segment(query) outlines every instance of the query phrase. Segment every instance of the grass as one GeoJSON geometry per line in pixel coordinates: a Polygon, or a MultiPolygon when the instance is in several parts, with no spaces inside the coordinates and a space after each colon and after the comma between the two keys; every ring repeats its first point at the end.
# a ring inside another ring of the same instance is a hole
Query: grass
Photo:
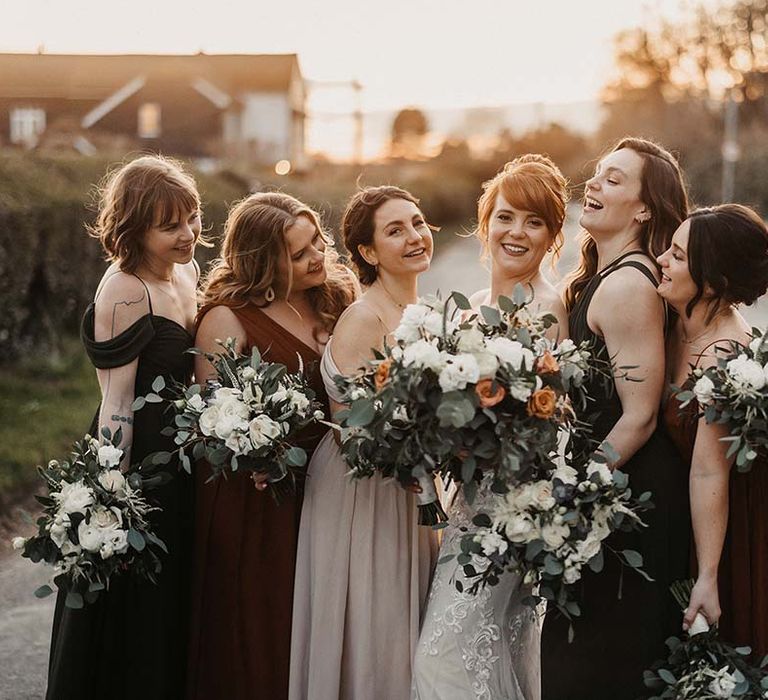
{"type": "Polygon", "coordinates": [[[88,430],[99,401],[99,391],[95,372],[77,338],[65,338],[60,359],[47,363],[39,358],[28,359],[10,366],[0,366],[0,502],[27,493],[37,479],[36,466],[66,455],[72,443],[88,430]]]}

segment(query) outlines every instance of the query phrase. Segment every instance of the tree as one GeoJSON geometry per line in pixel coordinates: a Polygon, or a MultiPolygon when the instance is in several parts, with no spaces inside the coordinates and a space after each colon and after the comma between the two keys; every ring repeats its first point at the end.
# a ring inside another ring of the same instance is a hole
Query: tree
{"type": "Polygon", "coordinates": [[[423,111],[417,108],[405,108],[398,112],[392,124],[390,148],[391,155],[395,157],[417,158],[423,155],[425,137],[429,131],[429,126],[427,118],[423,111]]]}

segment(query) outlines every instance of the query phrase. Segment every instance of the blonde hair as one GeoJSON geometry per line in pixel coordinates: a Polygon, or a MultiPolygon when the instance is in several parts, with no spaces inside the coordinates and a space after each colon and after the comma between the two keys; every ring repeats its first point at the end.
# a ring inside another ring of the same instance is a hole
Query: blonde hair
{"type": "Polygon", "coordinates": [[[284,193],[274,192],[250,195],[234,205],[227,216],[220,256],[210,267],[201,288],[201,307],[223,304],[242,307],[252,302],[263,308],[272,302],[268,290],[277,288],[288,297],[292,284],[289,254],[285,239],[285,232],[294,225],[300,216],[308,217],[326,241],[325,255],[326,279],[321,285],[307,290],[308,297],[321,318],[324,330],[330,332],[341,313],[356,297],[356,287],[351,271],[339,262],[339,257],[328,234],[323,230],[317,213],[294,197],[284,193]],[[281,285],[278,272],[280,259],[286,260],[289,278],[281,285]]]}
{"type": "MultiPolygon", "coordinates": [[[[99,239],[109,261],[116,262],[123,272],[133,273],[142,262],[144,255],[143,239],[148,230],[155,226],[164,226],[175,220],[181,212],[192,212],[200,209],[200,198],[194,178],[186,172],[180,162],[163,156],[153,155],[137,158],[108,173],[98,189],[99,202],[97,220],[87,229],[90,235],[99,239]]],[[[199,242],[209,245],[206,241],[198,237],[199,242]]]]}
{"type": "Polygon", "coordinates": [[[513,207],[534,212],[543,219],[551,235],[554,250],[553,257],[556,258],[563,244],[564,239],[562,230],[566,214],[566,206],[569,198],[567,181],[553,161],[548,157],[538,154],[526,154],[507,163],[495,177],[483,184],[483,192],[478,201],[478,225],[475,233],[483,246],[483,255],[488,256],[488,235],[491,217],[499,194],[513,207]]]}

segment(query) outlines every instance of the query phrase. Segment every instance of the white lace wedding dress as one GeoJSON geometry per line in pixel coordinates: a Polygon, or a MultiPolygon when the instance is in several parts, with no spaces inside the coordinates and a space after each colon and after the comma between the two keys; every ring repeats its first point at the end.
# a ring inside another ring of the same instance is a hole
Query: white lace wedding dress
{"type": "MultiPolygon", "coordinates": [[[[466,579],[454,555],[450,561],[438,564],[431,587],[415,658],[411,700],[540,700],[540,632],[543,619],[540,610],[524,605],[521,601],[532,592],[517,575],[506,573],[496,586],[479,589],[475,595],[468,592],[474,579],[466,579]],[[464,582],[464,593],[456,589],[455,580],[464,582]]],[[[460,490],[449,510],[449,524],[444,530],[439,558],[460,553],[461,526],[476,531],[471,519],[478,512],[489,512],[497,496],[490,491],[491,475],[486,475],[471,506],[465,501],[460,490]]]]}

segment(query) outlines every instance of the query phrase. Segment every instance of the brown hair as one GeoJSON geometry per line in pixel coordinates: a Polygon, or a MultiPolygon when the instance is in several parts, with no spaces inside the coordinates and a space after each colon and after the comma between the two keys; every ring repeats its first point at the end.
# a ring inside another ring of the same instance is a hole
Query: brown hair
{"type": "Polygon", "coordinates": [[[765,223],[755,211],[748,207],[737,204],[724,204],[715,207],[699,209],[689,216],[690,228],[687,253],[689,272],[697,287],[697,293],[686,306],[686,315],[690,317],[694,307],[703,297],[707,286],[713,291],[706,319],[709,323],[723,306],[742,303],[751,304],[767,291],[768,283],[768,230],[765,223]]]}
{"type": "Polygon", "coordinates": [[[352,263],[362,284],[367,286],[373,283],[377,277],[376,267],[367,262],[359,251],[359,246],[372,246],[375,228],[374,223],[374,217],[377,210],[386,202],[392,199],[403,199],[419,206],[419,199],[406,190],[395,186],[386,185],[362,188],[351,197],[342,216],[341,230],[344,243],[350,255],[352,263]]]}
{"type": "MultiPolygon", "coordinates": [[[[683,174],[675,157],[663,147],[646,139],[627,137],[617,142],[607,153],[627,148],[638,154],[643,161],[640,198],[650,211],[650,219],[641,224],[641,248],[653,261],[669,247],[673,233],[687,216],[689,203],[683,174]]],[[[571,309],[581,292],[598,270],[597,246],[593,238],[584,231],[579,264],[576,270],[568,276],[569,281],[565,296],[566,308],[571,309]]]]}
{"type": "MultiPolygon", "coordinates": [[[[98,189],[99,204],[96,222],[88,228],[89,234],[99,239],[109,261],[117,263],[122,272],[133,273],[141,263],[144,255],[143,240],[148,230],[155,226],[162,227],[172,222],[183,212],[200,210],[200,199],[194,179],[184,169],[180,162],[163,156],[154,155],[139,157],[109,172],[98,189]]],[[[198,237],[199,243],[208,244],[204,240],[198,237]]]]}
{"type": "MultiPolygon", "coordinates": [[[[289,262],[289,253],[285,240],[285,232],[295,224],[300,215],[310,220],[326,241],[326,279],[322,284],[306,291],[310,300],[320,317],[326,331],[330,332],[342,311],[354,300],[356,292],[354,280],[347,268],[338,261],[338,253],[322,227],[317,213],[297,199],[285,193],[273,192],[252,194],[234,205],[230,211],[226,222],[220,257],[210,267],[201,288],[201,302],[204,307],[228,302],[243,306],[251,302],[263,307],[268,305],[267,290],[279,286],[278,271],[280,258],[289,262]]],[[[292,281],[289,277],[285,284],[285,297],[290,293],[292,281]]],[[[289,275],[292,267],[288,264],[289,275]]]]}
{"type": "Polygon", "coordinates": [[[534,212],[543,219],[552,237],[555,258],[564,244],[562,229],[566,214],[566,205],[569,197],[567,181],[553,161],[548,157],[538,154],[527,154],[508,162],[496,176],[483,184],[483,192],[478,201],[478,225],[475,234],[482,243],[484,257],[488,251],[488,236],[490,221],[499,193],[512,207],[534,212]]]}

